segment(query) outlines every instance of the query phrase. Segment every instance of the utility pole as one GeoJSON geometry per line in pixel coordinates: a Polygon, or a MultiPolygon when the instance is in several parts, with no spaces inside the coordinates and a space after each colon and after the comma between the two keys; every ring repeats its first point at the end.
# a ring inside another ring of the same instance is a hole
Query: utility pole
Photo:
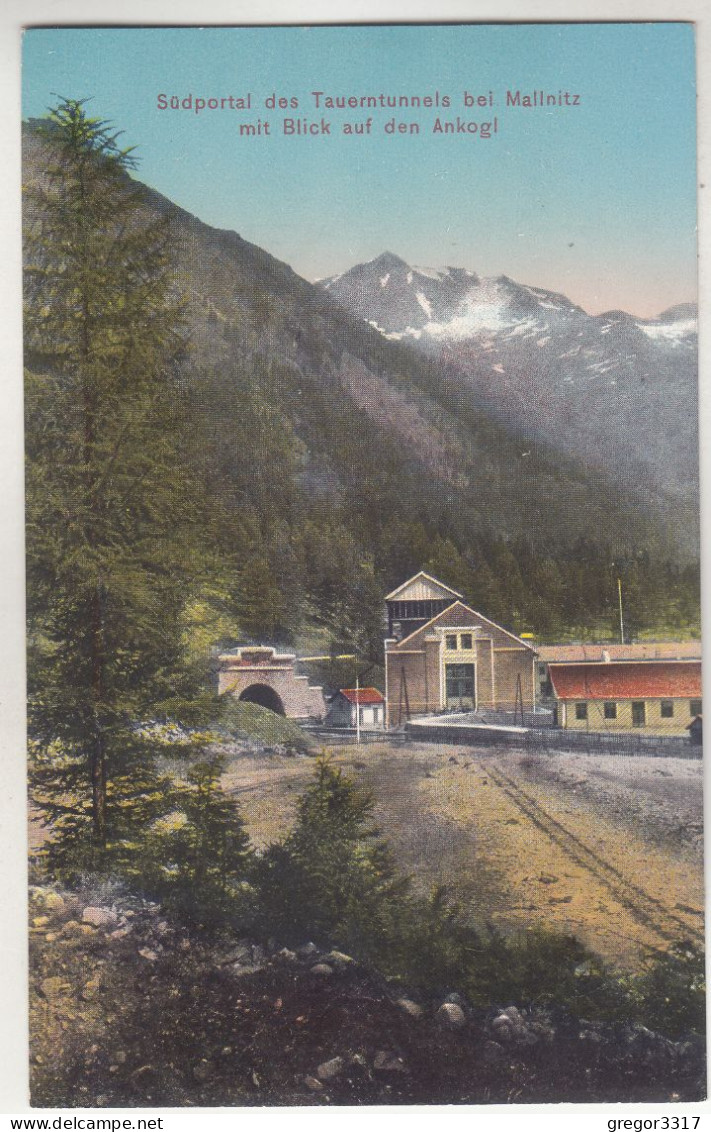
{"type": "Polygon", "coordinates": [[[360,744],[360,717],[359,688],[359,675],[357,661],[357,654],[340,654],[335,656],[327,655],[304,657],[298,658],[303,662],[312,662],[342,660],[354,660],[356,665],[355,673],[356,677],[355,681],[356,685],[355,689],[356,695],[356,734],[357,744],[360,744]]]}
{"type": "Polygon", "coordinates": [[[619,618],[620,624],[620,643],[624,644],[623,610],[622,603],[622,596],[621,579],[618,577],[617,581],[618,587],[619,618]]]}

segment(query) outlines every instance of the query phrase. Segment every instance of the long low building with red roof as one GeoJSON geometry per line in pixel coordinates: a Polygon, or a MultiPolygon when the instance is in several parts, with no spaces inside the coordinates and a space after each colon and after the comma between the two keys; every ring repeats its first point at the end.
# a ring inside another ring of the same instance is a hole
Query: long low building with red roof
{"type": "Polygon", "coordinates": [[[594,662],[575,664],[549,664],[549,676],[556,705],[558,725],[564,728],[595,731],[623,731],[637,729],[656,734],[685,734],[690,722],[702,712],[701,662],[695,660],[659,661],[654,663],[622,661],[594,662]]]}

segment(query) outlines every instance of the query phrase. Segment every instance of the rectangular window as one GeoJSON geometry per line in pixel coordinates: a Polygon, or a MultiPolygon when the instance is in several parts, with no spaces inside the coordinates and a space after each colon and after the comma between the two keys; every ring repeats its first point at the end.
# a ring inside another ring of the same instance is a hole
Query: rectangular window
{"type": "Polygon", "coordinates": [[[617,720],[617,706],[616,702],[604,702],[604,718],[610,720],[617,720]]]}
{"type": "Polygon", "coordinates": [[[575,714],[576,720],[582,721],[587,720],[588,716],[588,712],[587,703],[575,703],[575,714]]]}
{"type": "Polygon", "coordinates": [[[702,714],[702,700],[690,700],[689,706],[690,710],[690,715],[694,717],[702,714]]]}
{"type": "Polygon", "coordinates": [[[445,640],[446,648],[451,651],[457,651],[457,635],[447,635],[445,640]]]}
{"type": "Polygon", "coordinates": [[[462,634],[460,637],[460,645],[461,649],[465,649],[470,650],[472,647],[472,634],[462,634]]]}
{"type": "Polygon", "coordinates": [[[632,727],[644,727],[646,722],[646,711],[645,702],[641,701],[642,702],[632,702],[632,727]]]}
{"type": "Polygon", "coordinates": [[[673,701],[669,700],[662,700],[660,704],[660,713],[662,718],[673,718],[674,714],[674,708],[673,701]]]}
{"type": "Polygon", "coordinates": [[[475,710],[475,666],[471,664],[447,664],[445,668],[446,686],[446,705],[449,710],[475,710]]]}

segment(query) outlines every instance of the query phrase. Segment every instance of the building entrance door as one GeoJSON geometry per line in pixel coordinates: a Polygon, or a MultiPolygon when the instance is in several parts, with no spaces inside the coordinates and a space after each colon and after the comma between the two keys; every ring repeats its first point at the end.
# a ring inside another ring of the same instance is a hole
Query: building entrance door
{"type": "Polygon", "coordinates": [[[645,702],[632,702],[632,725],[635,727],[644,727],[646,721],[645,702]]]}
{"type": "Polygon", "coordinates": [[[446,706],[448,710],[464,711],[476,709],[475,694],[475,664],[446,664],[446,706]]]}

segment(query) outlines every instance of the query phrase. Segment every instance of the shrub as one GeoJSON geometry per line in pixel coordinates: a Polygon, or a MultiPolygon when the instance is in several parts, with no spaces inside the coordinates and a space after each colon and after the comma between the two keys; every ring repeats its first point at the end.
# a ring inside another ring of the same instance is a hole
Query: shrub
{"type": "Polygon", "coordinates": [[[213,925],[246,918],[251,904],[251,889],[249,882],[252,853],[244,823],[237,809],[221,788],[219,781],[224,765],[224,758],[214,755],[194,764],[187,773],[186,783],[172,787],[166,800],[166,811],[149,826],[141,845],[136,870],[144,885],[162,900],[166,906],[178,910],[191,921],[213,925]]]}
{"type": "Polygon", "coordinates": [[[705,1003],[706,993],[704,952],[685,941],[674,945],[663,955],[654,954],[648,957],[641,972],[625,980],[630,1016],[648,1027],[659,1031],[672,1038],[685,1036],[691,1033],[701,1035],[705,1033],[706,1014],[705,1003]]]}
{"type": "Polygon", "coordinates": [[[396,874],[387,848],[371,824],[374,803],[372,795],[359,789],[323,758],[318,760],[315,783],[305,791],[298,804],[296,825],[284,842],[270,847],[258,864],[256,879],[260,895],[261,921],[266,930],[287,942],[300,942],[309,937],[347,944],[365,920],[371,925],[362,931],[363,942],[377,932],[378,918],[408,885],[396,874]]]}

